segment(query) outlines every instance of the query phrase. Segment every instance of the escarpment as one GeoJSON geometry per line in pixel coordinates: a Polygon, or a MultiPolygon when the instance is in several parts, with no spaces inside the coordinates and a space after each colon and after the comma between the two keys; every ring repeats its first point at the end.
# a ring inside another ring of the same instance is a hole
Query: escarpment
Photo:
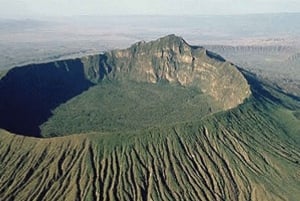
{"type": "Polygon", "coordinates": [[[98,56],[93,56],[82,58],[87,73],[87,77],[93,81],[100,80],[104,78],[121,80],[126,79],[133,80],[139,82],[158,83],[156,82],[165,81],[172,84],[179,84],[188,87],[195,87],[213,97],[223,105],[224,109],[230,109],[240,104],[251,94],[249,85],[246,80],[236,67],[235,65],[225,60],[220,56],[201,47],[191,46],[181,38],[174,35],[170,35],[154,41],[148,42],[139,42],[124,50],[114,50],[98,56]]]}

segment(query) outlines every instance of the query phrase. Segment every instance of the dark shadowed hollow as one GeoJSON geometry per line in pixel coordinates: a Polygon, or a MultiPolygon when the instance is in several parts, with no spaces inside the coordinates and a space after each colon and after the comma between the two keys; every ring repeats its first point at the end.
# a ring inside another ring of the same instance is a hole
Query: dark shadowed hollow
{"type": "Polygon", "coordinates": [[[6,129],[11,132],[29,136],[40,137],[40,131],[39,126],[51,116],[51,110],[52,110],[62,103],[83,92],[93,85],[92,83],[85,78],[83,65],[79,58],[74,60],[70,60],[41,64],[36,64],[15,68],[9,71],[0,81],[0,92],[1,96],[0,103],[0,127],[6,129]]]}

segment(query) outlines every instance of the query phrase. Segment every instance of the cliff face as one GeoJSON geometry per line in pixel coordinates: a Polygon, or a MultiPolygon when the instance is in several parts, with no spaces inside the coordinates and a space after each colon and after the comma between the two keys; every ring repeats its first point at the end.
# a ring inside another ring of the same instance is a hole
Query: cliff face
{"type": "Polygon", "coordinates": [[[140,82],[156,83],[162,81],[166,81],[170,83],[174,83],[189,87],[190,86],[198,88],[204,93],[210,95],[222,104],[225,109],[230,109],[242,103],[244,99],[250,95],[250,88],[243,76],[234,65],[226,61],[220,56],[208,51],[201,47],[190,46],[181,38],[174,35],[170,35],[148,43],[143,42],[139,42],[127,49],[123,50],[116,50],[108,52],[103,55],[86,57],[82,59],[86,69],[87,77],[93,81],[105,78],[122,80],[127,79],[140,82]]]}

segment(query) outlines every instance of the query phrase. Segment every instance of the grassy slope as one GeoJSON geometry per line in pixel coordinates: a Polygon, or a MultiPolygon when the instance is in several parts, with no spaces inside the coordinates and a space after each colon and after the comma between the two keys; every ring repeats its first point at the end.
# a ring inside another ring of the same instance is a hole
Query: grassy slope
{"type": "Polygon", "coordinates": [[[300,182],[300,155],[299,138],[300,120],[294,117],[292,110],[299,110],[299,103],[276,92],[271,94],[285,100],[286,106],[259,95],[252,97],[244,104],[230,111],[218,113],[200,120],[188,123],[179,123],[172,126],[159,126],[138,131],[116,133],[94,133],[46,139],[27,138],[10,134],[2,131],[0,138],[0,199],[5,200],[147,200],[284,200],[297,201],[300,196],[299,188],[300,182]],[[285,122],[281,121],[284,116],[285,122]]]}

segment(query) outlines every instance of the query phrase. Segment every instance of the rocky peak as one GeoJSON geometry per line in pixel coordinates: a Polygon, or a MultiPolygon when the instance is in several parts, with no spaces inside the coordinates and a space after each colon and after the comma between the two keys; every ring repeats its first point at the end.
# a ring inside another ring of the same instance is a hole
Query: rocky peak
{"type": "Polygon", "coordinates": [[[179,54],[183,54],[187,51],[190,50],[190,47],[186,41],[181,37],[180,37],[173,34],[172,35],[168,35],[164,37],[158,39],[154,41],[151,41],[147,43],[143,41],[135,44],[130,47],[129,50],[133,52],[140,51],[141,51],[158,54],[161,53],[162,55],[160,56],[164,57],[164,53],[179,54]]]}
{"type": "Polygon", "coordinates": [[[150,42],[153,45],[157,45],[159,47],[164,48],[162,49],[167,48],[167,49],[170,48],[175,49],[180,47],[189,46],[187,42],[181,37],[177,36],[173,34],[162,37],[157,40],[150,42]]]}
{"type": "MultiPolygon", "coordinates": [[[[113,50],[102,55],[96,60],[98,65],[86,65],[90,72],[91,67],[98,76],[98,78],[103,78],[123,80],[125,79],[140,82],[156,83],[160,81],[165,81],[171,84],[178,84],[187,87],[195,87],[214,98],[222,104],[225,109],[231,108],[243,102],[245,98],[250,95],[250,88],[246,80],[237,68],[231,63],[226,61],[220,56],[207,50],[203,47],[191,46],[183,39],[175,35],[168,35],[157,40],[149,42],[139,42],[124,50],[113,50]]],[[[90,57],[85,63],[95,63],[95,58],[90,57]]]]}

